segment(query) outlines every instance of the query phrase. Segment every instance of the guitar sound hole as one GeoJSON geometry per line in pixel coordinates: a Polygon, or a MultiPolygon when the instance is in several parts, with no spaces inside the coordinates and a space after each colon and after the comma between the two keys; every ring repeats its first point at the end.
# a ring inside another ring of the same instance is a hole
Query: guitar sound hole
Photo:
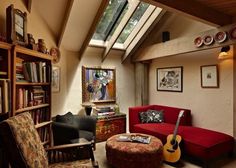
{"type": "Polygon", "coordinates": [[[175,145],[176,144],[176,140],[173,139],[170,141],[171,145],[175,145]]]}
{"type": "Polygon", "coordinates": [[[178,147],[178,142],[176,141],[177,142],[173,145],[173,149],[176,150],[178,147]]]}

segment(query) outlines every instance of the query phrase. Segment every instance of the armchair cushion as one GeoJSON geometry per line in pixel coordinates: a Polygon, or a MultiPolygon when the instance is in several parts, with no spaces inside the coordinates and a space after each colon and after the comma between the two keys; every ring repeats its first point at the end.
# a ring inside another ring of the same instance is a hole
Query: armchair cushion
{"type": "Polygon", "coordinates": [[[12,153],[11,157],[15,156],[15,158],[9,158],[15,161],[14,162],[12,166],[13,167],[20,167],[24,165],[27,165],[27,167],[48,167],[48,161],[47,157],[46,152],[42,144],[39,136],[29,113],[23,113],[25,114],[20,114],[15,117],[10,118],[7,120],[1,123],[1,130],[2,136],[6,137],[8,133],[11,133],[10,137],[11,136],[15,138],[5,139],[4,137],[3,140],[6,144],[7,142],[4,141],[8,141],[10,149],[6,152],[12,153]],[[15,147],[19,148],[21,150],[15,150],[15,147]]]}
{"type": "Polygon", "coordinates": [[[77,122],[75,120],[74,115],[70,112],[65,113],[67,114],[61,115],[57,115],[56,118],[56,122],[64,123],[77,126],[77,122]]]}

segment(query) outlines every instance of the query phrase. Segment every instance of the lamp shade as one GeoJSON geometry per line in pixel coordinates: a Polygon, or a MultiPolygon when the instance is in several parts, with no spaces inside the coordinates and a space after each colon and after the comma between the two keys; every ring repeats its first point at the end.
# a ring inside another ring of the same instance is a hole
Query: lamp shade
{"type": "Polygon", "coordinates": [[[228,51],[230,50],[230,46],[225,46],[221,48],[221,52],[219,54],[218,59],[224,59],[228,58],[229,54],[228,51]]]}

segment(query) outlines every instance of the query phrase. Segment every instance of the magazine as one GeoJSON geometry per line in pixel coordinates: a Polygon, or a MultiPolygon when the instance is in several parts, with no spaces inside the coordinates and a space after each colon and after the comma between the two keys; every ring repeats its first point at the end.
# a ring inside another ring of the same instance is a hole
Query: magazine
{"type": "Polygon", "coordinates": [[[120,135],[117,139],[117,141],[128,142],[135,142],[149,144],[151,139],[151,138],[150,136],[146,136],[138,134],[133,134],[135,135],[120,135]]]}

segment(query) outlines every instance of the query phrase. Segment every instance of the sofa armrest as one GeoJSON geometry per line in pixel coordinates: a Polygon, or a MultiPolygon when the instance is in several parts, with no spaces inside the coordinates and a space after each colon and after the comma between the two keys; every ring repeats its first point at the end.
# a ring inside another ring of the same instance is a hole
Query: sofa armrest
{"type": "Polygon", "coordinates": [[[141,112],[147,111],[149,109],[153,109],[154,107],[154,105],[146,105],[148,106],[143,106],[129,107],[129,131],[132,132],[133,132],[134,129],[133,128],[134,125],[140,123],[139,114],[141,112]]]}
{"type": "Polygon", "coordinates": [[[65,123],[57,122],[53,122],[52,124],[53,134],[54,144],[57,145],[66,144],[70,143],[71,138],[72,139],[79,138],[79,131],[77,127],[70,125],[69,125],[65,123]]]}

